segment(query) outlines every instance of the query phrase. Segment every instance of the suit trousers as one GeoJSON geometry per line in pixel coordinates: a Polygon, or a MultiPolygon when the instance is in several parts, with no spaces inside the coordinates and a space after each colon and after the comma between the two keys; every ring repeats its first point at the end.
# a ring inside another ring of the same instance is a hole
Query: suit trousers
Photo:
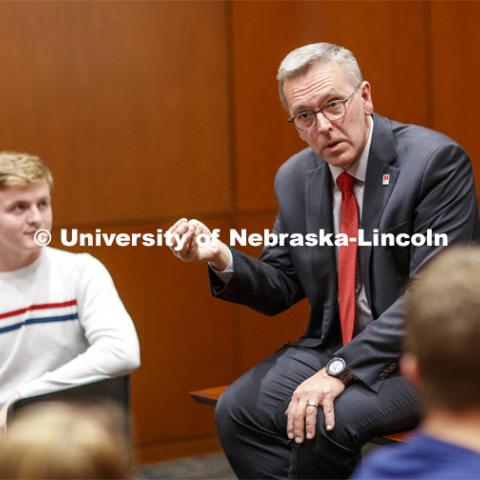
{"type": "Polygon", "coordinates": [[[293,393],[299,384],[325,366],[326,362],[334,356],[332,352],[292,345],[287,345],[242,376],[227,389],[218,402],[215,414],[218,433],[229,462],[238,477],[247,479],[270,478],[349,478],[359,459],[361,447],[373,437],[413,428],[418,423],[420,416],[418,391],[412,387],[396,371],[385,379],[379,391],[375,392],[359,381],[352,384],[335,400],[335,427],[333,431],[326,432],[322,409],[318,409],[316,433],[314,439],[298,444],[288,439],[286,431],[287,419],[285,413],[293,393]]]}

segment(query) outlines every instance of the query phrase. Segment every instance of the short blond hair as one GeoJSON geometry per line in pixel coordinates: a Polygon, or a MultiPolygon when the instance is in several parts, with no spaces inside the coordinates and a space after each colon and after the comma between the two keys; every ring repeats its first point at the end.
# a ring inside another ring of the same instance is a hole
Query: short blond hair
{"type": "Polygon", "coordinates": [[[51,191],[53,188],[53,179],[50,170],[43,162],[40,157],[26,153],[22,153],[11,151],[2,151],[0,154],[0,191],[10,187],[25,186],[31,183],[42,180],[46,180],[51,191]]]}
{"type": "Polygon", "coordinates": [[[118,413],[115,409],[116,405],[108,405],[103,408],[55,402],[46,402],[26,408],[14,418],[7,432],[6,438],[0,442],[0,479],[128,479],[131,475],[131,461],[129,447],[118,421],[118,413]]]}
{"type": "Polygon", "coordinates": [[[480,246],[467,246],[461,247],[455,246],[447,249],[431,260],[408,290],[406,302],[406,336],[405,343],[406,351],[413,354],[417,359],[422,381],[422,391],[427,407],[442,407],[457,411],[480,407],[480,377],[479,373],[480,357],[480,272],[480,246]]]}

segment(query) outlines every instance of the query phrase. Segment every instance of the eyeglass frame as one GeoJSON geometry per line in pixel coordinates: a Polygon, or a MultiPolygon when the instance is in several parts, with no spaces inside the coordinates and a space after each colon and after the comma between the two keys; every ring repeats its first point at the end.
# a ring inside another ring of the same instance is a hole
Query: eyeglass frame
{"type": "Polygon", "coordinates": [[[316,126],[318,121],[317,117],[320,112],[329,122],[336,121],[340,120],[346,116],[347,110],[346,104],[355,94],[361,86],[363,82],[359,84],[349,96],[343,99],[339,100],[334,100],[328,103],[321,108],[316,110],[304,110],[295,114],[288,118],[288,122],[293,124],[298,131],[305,132],[316,126]],[[344,109],[344,113],[340,117],[333,119],[328,118],[326,114],[322,111],[328,106],[333,103],[338,103],[342,104],[344,109]],[[312,113],[314,117],[314,121],[311,126],[306,128],[307,129],[299,128],[295,123],[295,118],[299,115],[306,113],[312,113]]]}

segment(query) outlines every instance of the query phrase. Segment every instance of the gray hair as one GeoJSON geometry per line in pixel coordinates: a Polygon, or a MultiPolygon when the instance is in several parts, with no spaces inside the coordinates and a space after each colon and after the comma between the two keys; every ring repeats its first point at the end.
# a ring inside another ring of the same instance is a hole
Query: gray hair
{"type": "Polygon", "coordinates": [[[280,99],[285,108],[288,109],[287,103],[284,94],[283,88],[285,80],[307,72],[313,65],[319,64],[336,63],[343,66],[347,75],[358,85],[363,81],[362,74],[356,59],[350,50],[334,44],[326,43],[316,43],[300,47],[290,52],[282,61],[279,67],[277,77],[279,84],[279,91],[280,99]]]}

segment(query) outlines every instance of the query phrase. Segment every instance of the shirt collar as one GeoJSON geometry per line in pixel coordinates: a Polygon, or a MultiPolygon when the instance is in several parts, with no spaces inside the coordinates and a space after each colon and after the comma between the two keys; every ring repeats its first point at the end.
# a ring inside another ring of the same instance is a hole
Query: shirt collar
{"type": "MultiPolygon", "coordinates": [[[[369,123],[370,129],[368,139],[366,144],[359,158],[347,171],[347,172],[357,180],[365,182],[366,178],[366,174],[369,154],[372,139],[374,124],[372,116],[369,116],[369,123]]],[[[345,171],[345,170],[340,167],[328,164],[333,180],[335,184],[338,176],[345,171]]]]}

